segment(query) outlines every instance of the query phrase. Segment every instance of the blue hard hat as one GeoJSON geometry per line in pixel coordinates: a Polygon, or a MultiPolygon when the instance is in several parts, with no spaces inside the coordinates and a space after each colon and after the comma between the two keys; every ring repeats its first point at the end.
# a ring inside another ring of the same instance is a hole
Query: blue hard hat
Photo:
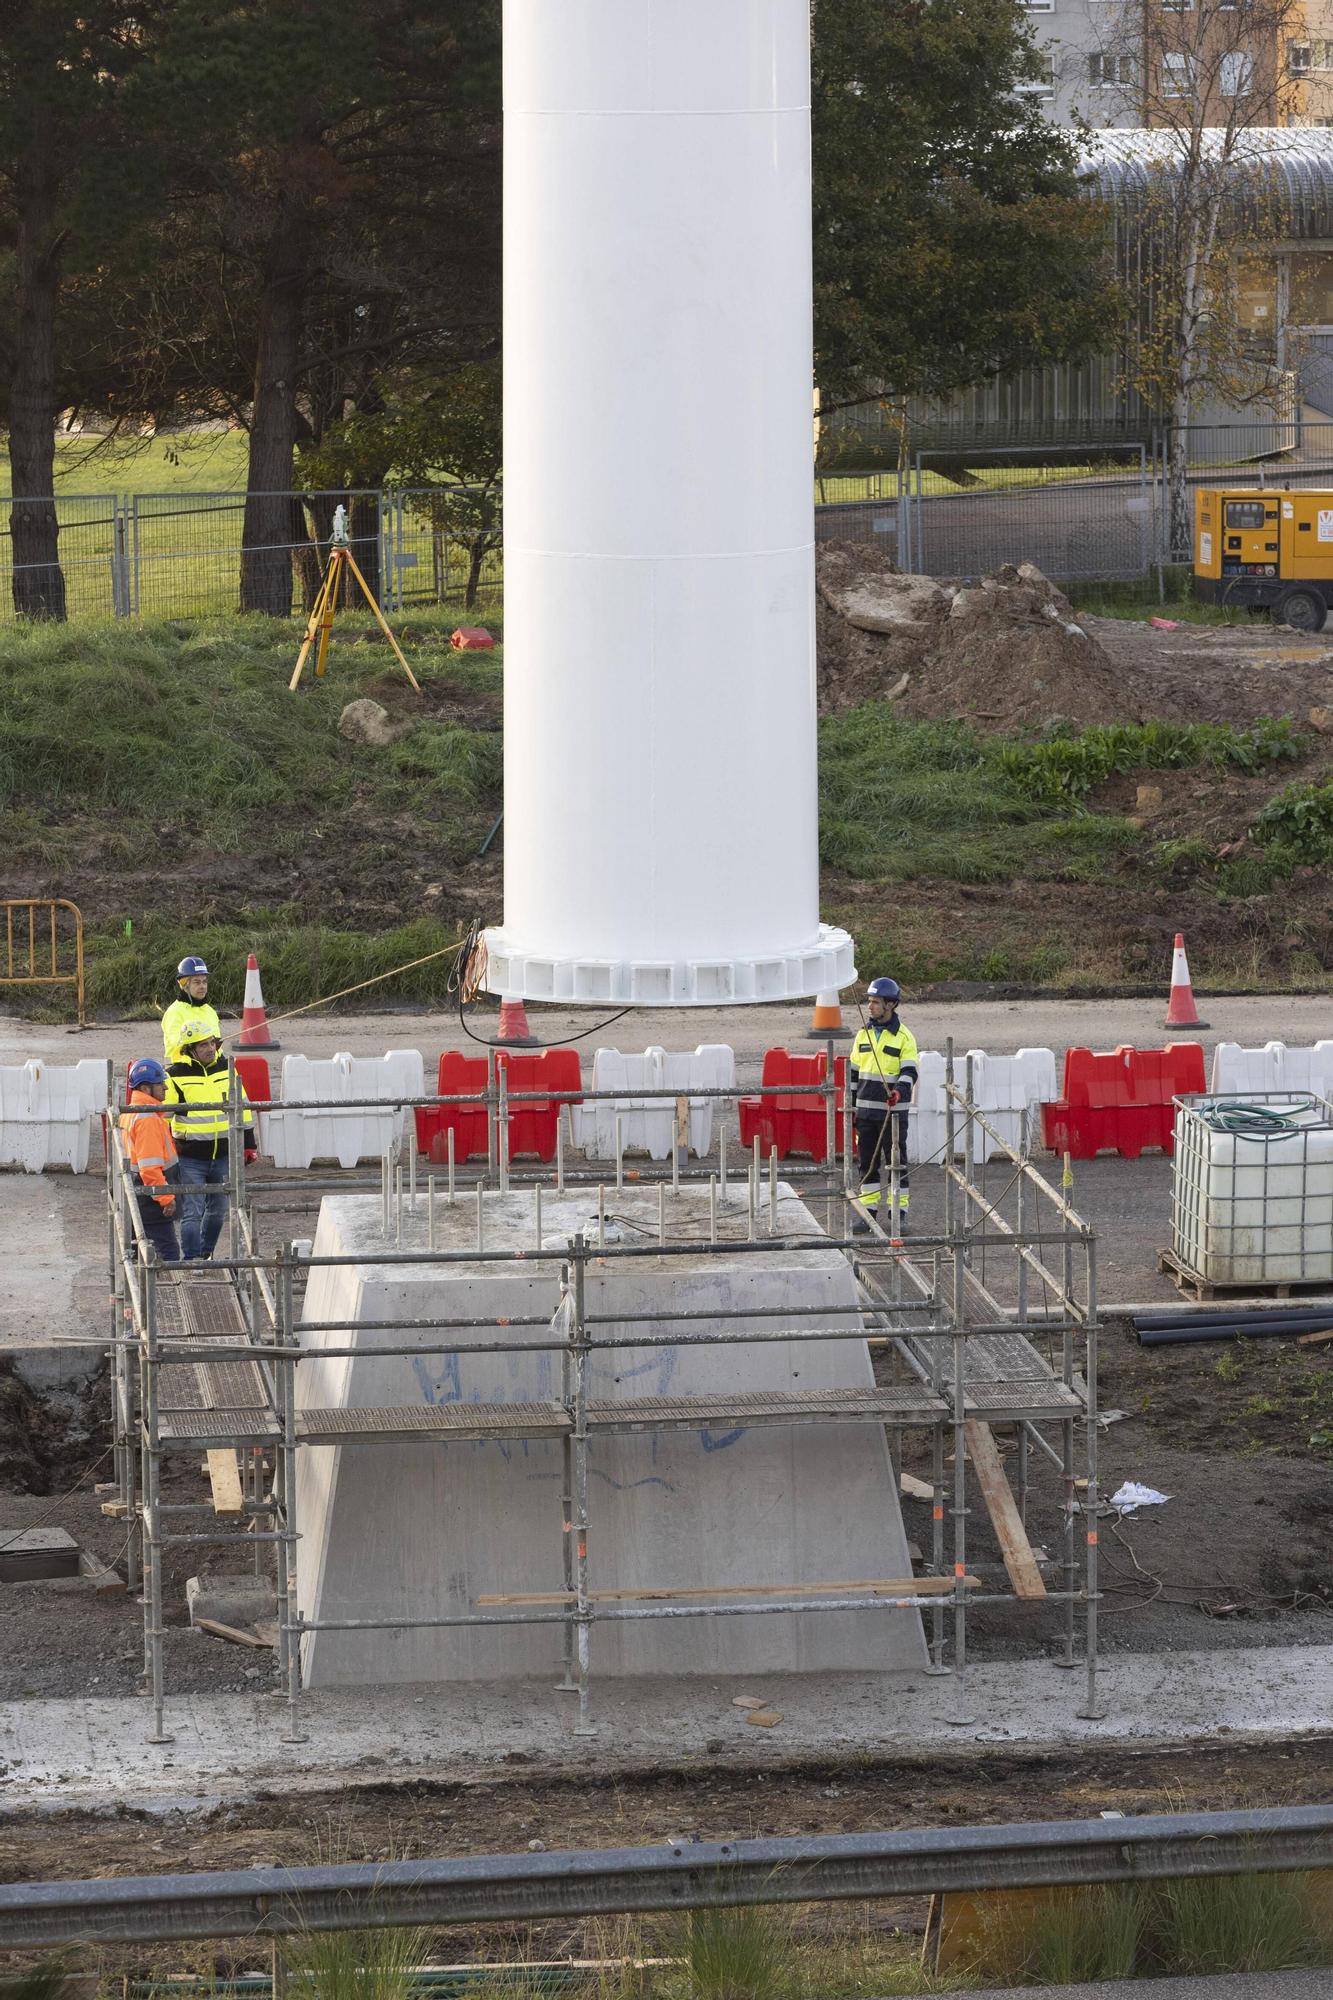
{"type": "Polygon", "coordinates": [[[871,981],[868,987],[868,997],[877,997],[895,1006],[900,997],[900,987],[894,979],[881,977],[871,981]]]}
{"type": "Polygon", "coordinates": [[[177,970],[178,980],[184,980],[196,976],[208,976],[208,969],[206,963],[198,956],[187,956],[180,961],[177,970]]]}
{"type": "Polygon", "coordinates": [[[137,1060],[130,1069],[128,1082],[132,1088],[142,1088],[152,1085],[165,1084],[167,1080],[166,1071],[162,1063],[152,1058],[137,1060]]]}

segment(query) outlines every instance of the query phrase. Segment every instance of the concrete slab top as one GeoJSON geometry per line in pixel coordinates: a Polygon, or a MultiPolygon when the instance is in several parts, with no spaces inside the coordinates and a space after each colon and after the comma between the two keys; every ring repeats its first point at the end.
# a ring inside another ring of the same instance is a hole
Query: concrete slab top
{"type": "MultiPolygon", "coordinates": [[[[651,1249],[664,1225],[670,1268],[680,1273],[769,1262],[745,1251],[731,1257],[707,1247],[711,1230],[709,1190],[698,1185],[615,1188],[612,1172],[599,1210],[598,1189],[584,1185],[558,1192],[551,1188],[517,1187],[506,1191],[469,1189],[449,1204],[442,1179],[437,1180],[433,1197],[433,1234],[435,1251],[456,1256],[479,1248],[485,1253],[549,1253],[533,1271],[556,1278],[559,1267],[549,1254],[564,1252],[573,1238],[582,1235],[591,1251],[604,1241],[610,1265],[621,1248],[651,1249]],[[693,1256],[680,1247],[693,1241],[701,1246],[693,1256]]],[[[405,1193],[400,1226],[395,1217],[385,1231],[379,1198],[363,1194],[326,1195],[321,1212],[328,1229],[338,1237],[340,1254],[364,1255],[372,1265],[384,1251],[426,1252],[431,1238],[430,1191],[423,1176],[418,1183],[415,1208],[405,1193]]],[[[810,1239],[810,1251],[773,1250],[773,1259],[799,1260],[802,1268],[835,1266],[843,1253],[820,1248],[824,1231],[796,1190],[780,1181],[777,1188],[776,1235],[810,1239]]],[[[747,1243],[751,1234],[745,1173],[730,1176],[727,1194],[715,1202],[718,1245],[747,1243]]],[[[393,1282],[439,1284],[442,1269],[423,1264],[392,1267],[393,1282]]],[[[765,1181],[753,1239],[761,1244],[772,1235],[769,1189],[765,1181]]],[[[500,1275],[495,1264],[480,1260],[453,1265],[451,1277],[500,1275]]]]}
{"type": "Polygon", "coordinates": [[[1197,1742],[1308,1742],[1333,1734],[1333,1646],[1159,1655],[1121,1654],[1108,1661],[1097,1678],[1104,1715],[1084,1719],[1085,1674],[1027,1660],[969,1667],[963,1684],[917,1672],[667,1676],[599,1681],[594,1692],[595,1740],[574,1737],[575,1702],[545,1682],[517,1681],[498,1686],[335,1688],[303,1695],[298,1709],[301,1743],[285,1743],[286,1711],[277,1695],[170,1697],[165,1712],[170,1744],[150,1745],[151,1709],[136,1698],[21,1700],[0,1704],[0,1767],[4,1768],[3,1807],[98,1796],[167,1812],[184,1797],[235,1795],[275,1782],[306,1789],[412,1778],[456,1782],[480,1776],[572,1770],[593,1774],[736,1762],[745,1767],[872,1757],[962,1758],[1119,1746],[1148,1748],[1197,1742]],[[782,1718],[771,1730],[749,1728],[734,1696],[761,1696],[782,1718]]]}

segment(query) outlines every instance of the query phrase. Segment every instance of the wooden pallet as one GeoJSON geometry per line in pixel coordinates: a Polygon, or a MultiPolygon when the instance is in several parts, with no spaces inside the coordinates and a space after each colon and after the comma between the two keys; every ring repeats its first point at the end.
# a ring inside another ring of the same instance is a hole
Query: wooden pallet
{"type": "Polygon", "coordinates": [[[1170,1277],[1183,1296],[1194,1302],[1222,1302],[1247,1297],[1270,1299],[1311,1299],[1316,1301],[1325,1296],[1333,1296],[1333,1286],[1324,1280],[1217,1283],[1208,1280],[1181,1262],[1169,1248],[1158,1251],[1158,1271],[1170,1277]]]}

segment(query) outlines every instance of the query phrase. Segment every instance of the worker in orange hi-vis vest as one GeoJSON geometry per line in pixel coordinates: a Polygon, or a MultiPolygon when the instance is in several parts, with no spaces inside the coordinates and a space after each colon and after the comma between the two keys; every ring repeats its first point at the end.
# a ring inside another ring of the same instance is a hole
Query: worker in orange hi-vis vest
{"type": "MultiPolygon", "coordinates": [[[[168,1117],[146,1109],[131,1109],[121,1113],[118,1123],[136,1190],[139,1215],[144,1235],[163,1262],[179,1262],[181,1253],[176,1229],[177,1199],[175,1188],[178,1175],[177,1151],[168,1117]]],[[[136,1061],[129,1073],[129,1107],[161,1106],[166,1094],[167,1078],[164,1066],[152,1058],[136,1061]]]]}

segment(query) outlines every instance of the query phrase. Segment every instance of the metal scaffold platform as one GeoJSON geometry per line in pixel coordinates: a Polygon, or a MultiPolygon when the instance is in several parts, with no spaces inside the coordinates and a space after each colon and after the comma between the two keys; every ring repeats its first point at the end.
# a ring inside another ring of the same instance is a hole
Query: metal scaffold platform
{"type": "MultiPolygon", "coordinates": [[[[916,1607],[926,1618],[929,1671],[953,1673],[964,1720],[969,1608],[1032,1599],[1061,1605],[1064,1663],[1087,1674],[1081,1715],[1097,1716],[1097,1254],[1093,1231],[1036,1168],[989,1126],[949,1060],[943,1157],[944,1222],[937,1232],[897,1241],[856,1198],[849,1113],[829,1167],[785,1166],[750,1155],[744,1175],[684,1171],[678,1147],[668,1168],[640,1176],[636,1198],[659,1191],[654,1227],[627,1241],[608,1230],[607,1199],[623,1193],[590,1174],[567,1175],[562,1147],[552,1169],[516,1174],[508,1155],[508,1120],[525,1100],[500,1084],[488,1090],[489,1164],[418,1187],[415,1157],[395,1147],[373,1175],[318,1171],[261,1178],[242,1167],[243,1147],[232,1144],[230,1255],[196,1267],[161,1265],[144,1239],[121,1133],[111,1128],[108,1171],[116,1508],[130,1524],[129,1582],[142,1584],[145,1677],[152,1696],[151,1740],[167,1742],[162,1555],[173,1546],[224,1551],[274,1578],[289,1741],[301,1741],[303,1646],[317,1632],[558,1624],[580,1733],[592,1733],[593,1634],[618,1620],[916,1607]],[[596,1440],[684,1432],[853,1425],[883,1428],[896,1478],[905,1434],[921,1433],[930,1451],[931,1542],[924,1575],[666,1588],[652,1575],[599,1590],[588,1559],[589,1452],[596,1440]],[[321,1618],[300,1607],[297,1459],[303,1451],[385,1444],[445,1445],[474,1441],[558,1443],[563,1468],[554,1504],[565,1518],[546,1590],[478,1592],[457,1617],[321,1618]],[[613,1401],[589,1389],[590,1365],[626,1349],[742,1348],[761,1356],[768,1345],[869,1340],[878,1358],[874,1386],[742,1388],[705,1395],[633,1394],[613,1401]],[[366,1356],[351,1338],[372,1329],[401,1341],[375,1354],[452,1359],[458,1353],[549,1356],[560,1390],[549,1397],[323,1407],[297,1392],[302,1367],[366,1356]],[[559,1301],[554,1313],[380,1320],[307,1316],[315,1273],[353,1264],[391,1275],[459,1267],[544,1276],[559,1301]],[[653,1257],[666,1274],[721,1255],[743,1271],[807,1252],[837,1253],[856,1305],[692,1307],[666,1283],[660,1308],[644,1313],[595,1311],[588,1281],[653,1257]],[[310,1196],[347,1191],[378,1218],[373,1246],[326,1257],[290,1240],[290,1215],[309,1213],[310,1196]],[[1060,1472],[1062,1503],[1058,1587],[1047,1588],[1026,1539],[1029,1458],[1036,1451],[1060,1472]],[[232,1505],[162,1500],[163,1460],[204,1450],[233,1468],[232,1505]],[[970,1473],[995,1527],[1012,1590],[997,1590],[968,1571],[970,1473]],[[484,1195],[531,1195],[535,1230],[531,1247],[486,1246],[484,1195]],[[552,1246],[541,1218],[574,1185],[596,1220],[552,1246]],[[671,1228],[666,1194],[685,1188],[707,1228],[671,1228]],[[1010,1432],[1017,1445],[1012,1491],[990,1427],[1010,1432]],[[803,1189],[803,1232],[793,1237],[782,1215],[803,1189]],[[456,1244],[475,1203],[475,1242],[456,1244]],[[404,1247],[404,1206],[413,1232],[426,1248],[404,1247]]],[[[807,1087],[824,1101],[829,1138],[839,1136],[831,1081],[807,1087]]]]}

